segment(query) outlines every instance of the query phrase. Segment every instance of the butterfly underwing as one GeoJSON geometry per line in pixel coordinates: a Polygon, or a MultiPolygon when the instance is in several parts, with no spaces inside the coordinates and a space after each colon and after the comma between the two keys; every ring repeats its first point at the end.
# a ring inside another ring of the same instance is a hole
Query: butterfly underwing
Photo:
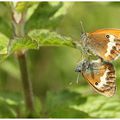
{"type": "Polygon", "coordinates": [[[88,49],[93,52],[93,54],[97,55],[98,56],[104,60],[104,61],[108,61],[109,62],[117,59],[120,55],[120,29],[101,29],[99,30],[98,30],[94,32],[87,33],[83,33],[81,36],[81,40],[83,45],[86,49],[88,49]]]}
{"type": "Polygon", "coordinates": [[[85,79],[86,79],[92,88],[99,93],[105,96],[110,97],[114,95],[116,90],[116,86],[115,82],[116,78],[114,66],[113,67],[112,63],[106,62],[101,62],[98,58],[98,60],[91,61],[91,62],[87,60],[84,60],[77,66],[75,71],[78,72],[80,72],[84,78],[85,79]]]}

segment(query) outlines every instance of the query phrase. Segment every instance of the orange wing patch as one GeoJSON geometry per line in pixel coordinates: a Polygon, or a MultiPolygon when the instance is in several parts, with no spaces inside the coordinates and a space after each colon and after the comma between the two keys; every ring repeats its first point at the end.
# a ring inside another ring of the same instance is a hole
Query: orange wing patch
{"type": "Polygon", "coordinates": [[[98,30],[92,33],[88,33],[88,43],[87,45],[90,50],[95,54],[102,58],[106,61],[110,61],[115,60],[120,56],[120,30],[109,29],[105,29],[103,30],[98,30]]]}
{"type": "Polygon", "coordinates": [[[104,62],[93,61],[95,62],[89,62],[89,66],[88,64],[88,60],[87,62],[87,66],[86,68],[86,63],[85,61],[81,63],[80,66],[77,67],[77,72],[81,72],[83,76],[94,89],[96,91],[101,94],[106,96],[109,97],[113,96],[115,94],[116,88],[115,79],[116,79],[114,66],[110,63],[106,62],[102,63],[104,62]]]}
{"type": "Polygon", "coordinates": [[[110,63],[106,63],[102,64],[99,64],[95,69],[93,64],[92,68],[93,66],[93,71],[91,71],[91,73],[84,72],[82,73],[84,77],[95,90],[99,93],[108,97],[113,96],[115,94],[116,88],[115,80],[116,76],[115,75],[115,71],[113,65],[110,63]]]}

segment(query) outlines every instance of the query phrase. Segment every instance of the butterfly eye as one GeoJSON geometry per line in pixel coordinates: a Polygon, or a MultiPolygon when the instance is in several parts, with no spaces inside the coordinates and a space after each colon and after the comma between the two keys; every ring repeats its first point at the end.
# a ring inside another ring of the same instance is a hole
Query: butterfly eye
{"type": "Polygon", "coordinates": [[[109,38],[110,38],[110,35],[107,35],[104,37],[109,38]]]}
{"type": "Polygon", "coordinates": [[[95,85],[98,85],[98,82],[95,82],[95,85]]]}
{"type": "Polygon", "coordinates": [[[82,70],[81,66],[77,66],[75,70],[75,72],[81,72],[82,70]]]}

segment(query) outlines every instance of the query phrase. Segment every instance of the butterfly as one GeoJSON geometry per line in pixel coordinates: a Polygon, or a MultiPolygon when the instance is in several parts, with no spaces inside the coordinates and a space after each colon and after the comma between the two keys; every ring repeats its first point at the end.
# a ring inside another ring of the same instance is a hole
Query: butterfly
{"type": "Polygon", "coordinates": [[[80,72],[82,75],[88,82],[93,89],[99,93],[105,96],[110,97],[114,95],[116,90],[116,84],[115,82],[116,78],[114,66],[113,67],[112,63],[106,62],[101,62],[100,58],[99,60],[94,61],[96,60],[94,60],[90,62],[91,61],[85,60],[84,60],[77,66],[75,71],[78,72],[80,72]]]}
{"type": "Polygon", "coordinates": [[[120,55],[120,29],[99,29],[101,30],[97,30],[94,32],[86,33],[84,32],[81,36],[81,41],[84,48],[90,51],[95,55],[99,56],[101,58],[105,61],[109,61],[109,62],[117,59],[120,55]]]}

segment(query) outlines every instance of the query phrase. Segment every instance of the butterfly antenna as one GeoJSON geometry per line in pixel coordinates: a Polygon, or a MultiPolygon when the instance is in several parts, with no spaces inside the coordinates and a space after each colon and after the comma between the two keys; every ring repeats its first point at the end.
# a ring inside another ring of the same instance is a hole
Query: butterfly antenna
{"type": "Polygon", "coordinates": [[[87,53],[88,54],[86,49],[86,45],[84,44],[86,44],[86,40],[87,34],[84,28],[83,23],[84,22],[80,21],[81,31],[81,35],[82,39],[85,39],[83,44],[83,41],[81,41],[82,45],[81,49],[82,47],[82,59],[86,58],[87,53]],[[83,34],[83,35],[82,36],[82,34],[83,34]]]}
{"type": "Polygon", "coordinates": [[[80,21],[81,30],[81,34],[85,33],[86,35],[85,29],[84,29],[82,21],[80,21]]]}
{"type": "Polygon", "coordinates": [[[79,72],[77,78],[76,82],[78,85],[79,81],[80,74],[79,72]]]}

